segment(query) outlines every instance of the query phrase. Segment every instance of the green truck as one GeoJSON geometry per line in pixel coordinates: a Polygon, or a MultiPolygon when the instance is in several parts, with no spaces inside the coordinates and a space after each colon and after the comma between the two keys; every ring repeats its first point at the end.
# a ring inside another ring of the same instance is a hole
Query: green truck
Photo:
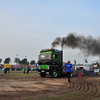
{"type": "Polygon", "coordinates": [[[63,68],[65,68],[61,66],[63,66],[63,52],[61,50],[53,49],[42,49],[40,52],[39,56],[38,57],[38,65],[39,63],[38,73],[39,73],[41,77],[45,77],[48,73],[49,74],[53,77],[55,78],[63,74],[63,68]]]}

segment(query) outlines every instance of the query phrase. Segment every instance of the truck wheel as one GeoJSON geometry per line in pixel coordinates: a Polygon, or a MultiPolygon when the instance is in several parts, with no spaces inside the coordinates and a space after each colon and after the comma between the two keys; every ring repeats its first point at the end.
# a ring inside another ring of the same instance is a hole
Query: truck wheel
{"type": "Polygon", "coordinates": [[[56,70],[55,69],[52,73],[52,77],[55,78],[59,77],[58,76],[58,71],[56,70]]]}
{"type": "Polygon", "coordinates": [[[45,77],[47,75],[43,73],[40,74],[41,77],[45,77]]]}

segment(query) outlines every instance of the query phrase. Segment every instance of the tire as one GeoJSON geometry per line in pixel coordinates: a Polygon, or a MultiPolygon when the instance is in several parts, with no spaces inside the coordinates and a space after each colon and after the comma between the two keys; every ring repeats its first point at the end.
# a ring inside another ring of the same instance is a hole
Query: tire
{"type": "Polygon", "coordinates": [[[52,77],[55,78],[59,77],[58,76],[58,71],[56,70],[55,69],[52,73],[52,77]]]}
{"type": "Polygon", "coordinates": [[[98,73],[95,74],[98,75],[98,73]]]}
{"type": "Polygon", "coordinates": [[[41,73],[40,75],[41,77],[45,77],[47,75],[45,73],[41,73]]]}

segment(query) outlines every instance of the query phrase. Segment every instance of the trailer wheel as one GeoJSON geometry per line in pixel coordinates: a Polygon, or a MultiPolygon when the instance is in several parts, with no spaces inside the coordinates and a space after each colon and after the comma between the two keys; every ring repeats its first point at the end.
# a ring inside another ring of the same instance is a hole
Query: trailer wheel
{"type": "Polygon", "coordinates": [[[95,74],[98,75],[98,73],[95,74]]]}
{"type": "Polygon", "coordinates": [[[45,77],[47,75],[45,73],[41,73],[40,75],[41,77],[45,77]]]}
{"type": "Polygon", "coordinates": [[[55,69],[52,73],[52,77],[55,78],[59,77],[58,76],[58,71],[56,70],[55,69]]]}

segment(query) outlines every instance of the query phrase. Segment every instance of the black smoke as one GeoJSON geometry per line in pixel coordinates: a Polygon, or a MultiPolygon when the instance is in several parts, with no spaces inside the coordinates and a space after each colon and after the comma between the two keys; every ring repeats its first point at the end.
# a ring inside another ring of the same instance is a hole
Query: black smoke
{"type": "Polygon", "coordinates": [[[79,35],[76,33],[69,33],[66,37],[60,38],[62,37],[58,37],[52,42],[51,46],[52,44],[52,48],[53,48],[59,45],[59,46],[68,47],[73,49],[77,49],[76,48],[81,50],[79,51],[82,51],[85,55],[89,56],[90,55],[94,55],[95,56],[100,55],[100,38],[98,37],[99,38],[95,38],[91,36],[87,36],[87,37],[83,35],[79,35]]]}

